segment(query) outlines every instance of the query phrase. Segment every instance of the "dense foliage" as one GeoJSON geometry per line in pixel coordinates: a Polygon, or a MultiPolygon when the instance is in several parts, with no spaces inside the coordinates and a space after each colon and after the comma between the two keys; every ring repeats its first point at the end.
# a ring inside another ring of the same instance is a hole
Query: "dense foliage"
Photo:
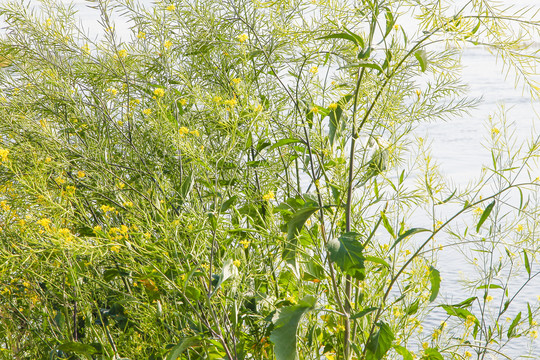
{"type": "Polygon", "coordinates": [[[536,98],[533,70],[538,59],[528,40],[539,34],[527,11],[503,9],[486,0],[467,1],[460,9],[450,1],[314,1],[294,0],[168,1],[142,5],[130,0],[96,1],[87,3],[99,16],[100,31],[80,27],[73,7],[45,0],[33,11],[25,3],[3,1],[0,12],[6,24],[0,43],[0,355],[4,359],[383,359],[488,359],[492,355],[503,356],[510,342],[537,338],[537,299],[522,301],[526,308],[512,306],[535,276],[538,226],[538,137],[518,148],[504,119],[489,125],[488,141],[493,161],[476,182],[463,190],[450,186],[438,172],[425,141],[413,135],[420,122],[448,120],[465,113],[477,100],[466,97],[466,88],[460,81],[460,45],[476,45],[491,48],[536,98]],[[444,246],[461,248],[477,271],[469,279],[468,296],[449,304],[438,296],[442,283],[436,256],[444,246]],[[426,315],[434,310],[446,315],[439,327],[425,324],[426,315]],[[119,33],[113,21],[131,26],[129,32],[119,33]]]}

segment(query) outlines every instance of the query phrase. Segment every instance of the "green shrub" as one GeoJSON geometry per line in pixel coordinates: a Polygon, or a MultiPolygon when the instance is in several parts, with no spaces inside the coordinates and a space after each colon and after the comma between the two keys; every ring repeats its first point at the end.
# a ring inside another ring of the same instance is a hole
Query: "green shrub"
{"type": "Polygon", "coordinates": [[[429,146],[412,132],[420,122],[445,120],[466,113],[477,101],[466,97],[466,88],[460,81],[460,52],[451,45],[480,44],[495,50],[534,95],[538,93],[531,70],[538,58],[526,45],[525,31],[537,31],[537,23],[529,21],[527,13],[508,14],[487,1],[471,1],[453,14],[438,1],[420,3],[413,1],[247,1],[160,2],[148,7],[127,0],[90,2],[100,15],[101,36],[96,39],[78,24],[75,11],[69,6],[43,0],[40,11],[30,11],[24,4],[5,2],[0,11],[8,26],[0,42],[0,255],[0,355],[7,359],[279,359],[464,359],[504,353],[511,340],[526,335],[536,338],[538,306],[534,298],[517,311],[513,305],[537,274],[532,270],[537,256],[537,168],[538,138],[516,150],[507,123],[489,125],[492,163],[474,185],[462,190],[448,184],[429,155],[429,146]],[[445,244],[473,251],[470,297],[451,304],[437,300],[441,281],[437,256],[445,244]],[[428,313],[436,309],[448,315],[446,321],[433,330],[424,323],[428,313]],[[131,28],[129,35],[119,34],[110,19],[116,15],[131,28]],[[407,31],[400,22],[414,11],[416,29],[407,31]],[[506,321],[509,308],[518,313],[506,321]],[[418,225],[418,212],[427,220],[418,225]]]}

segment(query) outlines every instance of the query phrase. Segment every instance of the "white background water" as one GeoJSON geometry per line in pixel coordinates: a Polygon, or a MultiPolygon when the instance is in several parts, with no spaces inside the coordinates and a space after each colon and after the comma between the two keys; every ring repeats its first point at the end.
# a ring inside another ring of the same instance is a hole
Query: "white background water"
{"type": "MultiPolygon", "coordinates": [[[[514,87],[514,78],[503,75],[501,63],[482,46],[464,48],[462,58],[464,67],[462,73],[463,80],[469,87],[469,94],[474,97],[482,97],[482,102],[470,114],[444,122],[431,123],[420,126],[416,131],[417,135],[422,137],[431,143],[432,154],[445,177],[457,185],[464,185],[479,175],[483,164],[489,164],[491,160],[490,153],[483,145],[484,139],[490,136],[490,129],[486,122],[490,115],[496,117],[502,105],[508,110],[507,115],[511,127],[521,141],[531,136],[534,127],[539,128],[540,122],[535,109],[539,103],[533,103],[527,93],[514,87]]],[[[468,268],[461,257],[461,253],[450,247],[438,255],[443,264],[441,271],[443,279],[441,299],[446,299],[449,303],[458,302],[468,297],[468,293],[461,286],[460,280],[467,275],[462,271],[468,268]]],[[[529,346],[533,357],[540,360],[540,341],[532,342],[525,336],[521,341],[514,343],[507,351],[514,359],[529,352],[529,346]]],[[[98,13],[94,10],[88,9],[88,2],[78,0],[73,2],[78,11],[83,25],[89,29],[97,27],[98,13]]],[[[515,308],[523,312],[527,302],[535,304],[540,293],[540,281],[536,281],[533,285],[528,287],[516,301],[515,308]]],[[[540,9],[540,2],[533,0],[524,0],[518,1],[506,0],[505,4],[529,5],[540,9]]],[[[438,326],[445,315],[436,308],[429,320],[432,326],[438,326]]],[[[120,21],[116,23],[119,34],[129,34],[128,26],[120,21]]],[[[534,263],[532,267],[540,267],[539,263],[534,263]]],[[[540,177],[540,169],[532,169],[537,171],[540,177]]]]}

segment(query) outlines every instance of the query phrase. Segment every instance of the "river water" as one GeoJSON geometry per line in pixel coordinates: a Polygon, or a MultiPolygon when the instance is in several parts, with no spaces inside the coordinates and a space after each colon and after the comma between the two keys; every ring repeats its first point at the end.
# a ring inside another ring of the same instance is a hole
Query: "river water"
{"type": "MultiPolygon", "coordinates": [[[[540,123],[537,114],[538,103],[532,102],[528,94],[514,87],[514,79],[512,75],[506,76],[502,71],[501,61],[481,46],[463,48],[462,61],[463,65],[462,76],[463,80],[469,87],[469,95],[473,97],[481,97],[482,101],[477,108],[472,110],[470,114],[455,118],[450,121],[425,124],[416,129],[416,135],[424,138],[431,143],[431,152],[445,177],[457,186],[465,186],[470,180],[479,176],[483,164],[489,164],[491,160],[490,152],[482,145],[490,135],[490,127],[487,123],[489,116],[497,117],[503,107],[507,110],[506,117],[517,138],[523,141],[532,135],[535,123],[537,128],[540,123]]],[[[467,271],[472,269],[464,259],[462,253],[454,247],[449,247],[439,253],[439,259],[444,263],[440,270],[443,278],[440,299],[448,303],[458,302],[471,295],[462,287],[462,280],[467,278],[467,271]]],[[[533,358],[540,359],[540,342],[531,340],[525,335],[522,340],[516,341],[505,350],[512,358],[517,359],[529,353],[533,358]]],[[[535,281],[522,292],[509,313],[513,317],[517,311],[526,311],[526,303],[537,304],[537,297],[540,293],[540,281],[535,281]]],[[[88,8],[88,3],[81,0],[73,2],[80,15],[81,22],[88,30],[96,25],[99,18],[97,11],[88,8]]],[[[437,327],[445,317],[441,309],[435,308],[427,323],[437,327]]],[[[529,5],[540,9],[540,4],[533,0],[510,1],[506,0],[505,4],[529,5]]],[[[118,20],[116,29],[121,34],[129,34],[128,25],[118,20]]],[[[539,266],[538,262],[533,262],[533,269],[539,266]]],[[[540,169],[534,169],[538,173],[540,177],[540,169]]],[[[523,277],[515,281],[523,281],[523,277]]]]}

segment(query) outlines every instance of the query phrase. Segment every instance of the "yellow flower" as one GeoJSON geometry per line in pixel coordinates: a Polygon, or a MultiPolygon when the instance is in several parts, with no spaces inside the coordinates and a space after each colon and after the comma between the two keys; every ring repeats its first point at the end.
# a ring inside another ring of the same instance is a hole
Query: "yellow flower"
{"type": "Polygon", "coordinates": [[[141,39],[145,39],[146,35],[147,34],[143,32],[139,32],[137,35],[137,38],[141,39]]]}
{"type": "Polygon", "coordinates": [[[273,191],[270,191],[266,194],[262,196],[263,200],[270,201],[268,200],[275,199],[275,195],[273,191]]]}
{"type": "Polygon", "coordinates": [[[52,21],[49,17],[47,20],[46,18],[46,22],[45,24],[47,28],[51,26],[52,21]]]}
{"type": "Polygon", "coordinates": [[[493,297],[491,295],[487,295],[489,296],[486,296],[486,301],[489,302],[493,300],[493,297]]]}
{"type": "Polygon", "coordinates": [[[309,72],[313,74],[317,74],[318,72],[318,67],[316,66],[312,66],[309,70],[309,72]]]}
{"type": "Polygon", "coordinates": [[[333,111],[337,109],[338,105],[337,103],[332,103],[328,105],[329,110],[333,111]]]}
{"type": "Polygon", "coordinates": [[[59,184],[64,184],[65,182],[65,180],[61,177],[57,177],[55,181],[59,184]]]}
{"type": "Polygon", "coordinates": [[[123,203],[123,206],[126,207],[132,207],[134,206],[132,202],[131,201],[127,201],[123,203]]]}
{"type": "Polygon", "coordinates": [[[124,49],[122,49],[118,51],[117,56],[118,58],[122,58],[126,57],[127,53],[128,52],[124,49]]]}
{"type": "Polygon", "coordinates": [[[85,45],[81,47],[81,49],[84,53],[88,55],[89,53],[90,55],[90,49],[88,45],[89,44],[85,44],[85,45]]]}
{"type": "Polygon", "coordinates": [[[169,40],[168,40],[164,43],[164,47],[167,49],[168,49],[174,44],[169,40]]]}
{"type": "Polygon", "coordinates": [[[116,183],[118,184],[116,185],[118,189],[124,189],[125,187],[125,183],[121,182],[118,182],[120,183],[116,183]]]}
{"type": "Polygon", "coordinates": [[[180,98],[180,103],[183,107],[184,106],[187,104],[187,100],[182,98],[181,100],[180,98]]]}
{"type": "Polygon", "coordinates": [[[102,229],[102,227],[98,225],[97,225],[93,227],[93,231],[96,233],[101,231],[102,229]]]}
{"type": "Polygon", "coordinates": [[[149,115],[152,113],[152,109],[148,108],[144,109],[142,112],[144,113],[142,114],[149,115]]]}
{"type": "Polygon", "coordinates": [[[238,102],[234,99],[229,99],[231,100],[225,100],[224,103],[226,105],[232,107],[236,105],[237,103],[238,102]]]}
{"type": "Polygon", "coordinates": [[[0,148],[0,163],[3,162],[7,162],[8,160],[8,158],[9,150],[7,149],[0,148]]]}
{"type": "Polygon", "coordinates": [[[179,128],[179,132],[181,136],[185,134],[189,133],[189,129],[186,127],[183,126],[179,128]]]}
{"type": "Polygon", "coordinates": [[[394,25],[394,30],[397,30],[395,31],[399,30],[399,25],[397,24],[394,25]]]}
{"type": "Polygon", "coordinates": [[[85,177],[86,174],[82,171],[80,169],[77,173],[78,178],[81,178],[85,177]]]}
{"type": "Polygon", "coordinates": [[[318,108],[314,106],[314,107],[311,108],[311,112],[315,114],[318,114],[319,110],[318,108]]]}
{"type": "Polygon", "coordinates": [[[114,96],[116,96],[118,92],[118,90],[114,88],[109,88],[105,90],[110,93],[114,96]]]}
{"type": "Polygon", "coordinates": [[[242,34],[237,37],[238,39],[241,43],[245,42],[248,38],[248,35],[244,33],[242,34]]]}
{"type": "Polygon", "coordinates": [[[520,232],[523,231],[524,228],[522,224],[518,224],[517,228],[516,226],[516,231],[520,232]]]}
{"type": "Polygon", "coordinates": [[[213,101],[217,103],[221,102],[222,98],[223,97],[215,96],[213,97],[213,101]]]}
{"type": "Polygon", "coordinates": [[[192,130],[190,133],[195,136],[198,137],[201,135],[199,133],[198,130],[192,130]]]}
{"type": "Polygon", "coordinates": [[[538,336],[538,332],[537,330],[533,330],[530,332],[530,336],[534,339],[536,339],[538,336]]]}
{"type": "Polygon", "coordinates": [[[244,245],[242,246],[246,249],[249,247],[250,243],[250,241],[248,240],[242,240],[238,242],[242,245],[244,245]]]}
{"type": "Polygon", "coordinates": [[[419,89],[415,90],[417,97],[420,98],[421,94],[421,90],[417,90],[419,89]]]}
{"type": "Polygon", "coordinates": [[[120,228],[120,232],[124,234],[126,234],[128,232],[129,228],[125,225],[121,225],[120,228]]]}
{"type": "Polygon", "coordinates": [[[479,207],[478,207],[472,212],[477,215],[481,215],[483,213],[483,209],[479,207]]]}
{"type": "Polygon", "coordinates": [[[35,222],[37,223],[37,224],[42,226],[44,228],[48,230],[49,229],[50,229],[51,220],[48,218],[43,218],[35,222]]]}
{"type": "Polygon", "coordinates": [[[67,238],[71,237],[71,231],[69,229],[65,228],[62,228],[58,230],[58,234],[62,237],[67,238]]]}
{"type": "Polygon", "coordinates": [[[470,358],[472,357],[472,353],[468,351],[465,351],[464,356],[466,358],[470,358]]]}
{"type": "Polygon", "coordinates": [[[120,246],[116,245],[114,246],[113,246],[109,249],[112,251],[118,253],[120,252],[120,246]]]}
{"type": "Polygon", "coordinates": [[[491,130],[492,135],[496,135],[500,133],[499,129],[495,127],[494,126],[491,130]]]}
{"type": "Polygon", "coordinates": [[[163,97],[165,94],[165,90],[162,88],[156,88],[154,91],[154,93],[156,96],[163,97]]]}
{"type": "Polygon", "coordinates": [[[100,207],[103,212],[106,213],[111,212],[115,210],[115,208],[107,205],[103,205],[100,207]]]}
{"type": "Polygon", "coordinates": [[[241,82],[241,79],[239,78],[233,78],[232,81],[232,83],[237,84],[241,82]]]}
{"type": "Polygon", "coordinates": [[[425,350],[429,348],[429,344],[427,342],[423,342],[422,344],[422,348],[425,350]]]}
{"type": "Polygon", "coordinates": [[[239,260],[234,260],[233,263],[236,267],[240,267],[241,263],[239,260]]]}
{"type": "Polygon", "coordinates": [[[176,8],[174,4],[170,4],[172,5],[167,6],[166,10],[170,11],[174,11],[176,8]]]}
{"type": "Polygon", "coordinates": [[[47,157],[45,160],[46,163],[49,163],[53,160],[49,157],[47,157]]]}

